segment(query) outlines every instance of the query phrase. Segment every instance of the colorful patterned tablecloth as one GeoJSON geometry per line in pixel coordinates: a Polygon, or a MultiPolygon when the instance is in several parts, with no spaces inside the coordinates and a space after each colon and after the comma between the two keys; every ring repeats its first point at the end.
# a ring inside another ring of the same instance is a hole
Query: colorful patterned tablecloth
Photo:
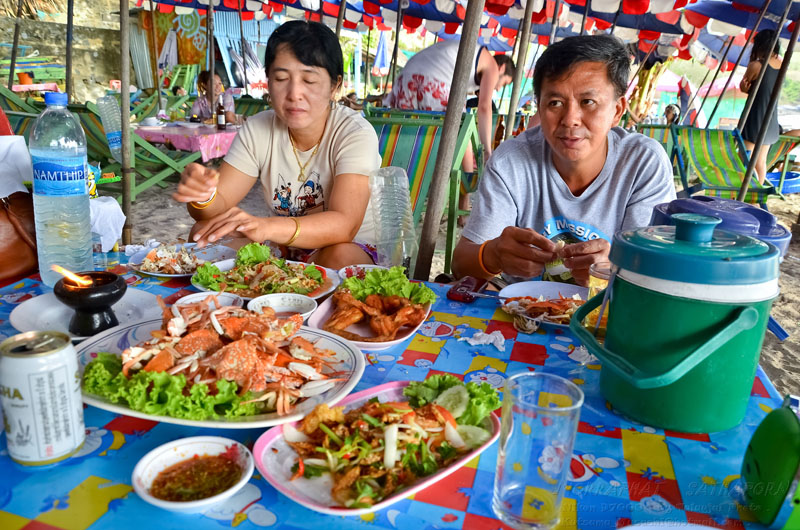
{"type": "Polygon", "coordinates": [[[204,126],[196,128],[188,128],[176,125],[167,126],[139,126],[134,129],[135,133],[149,142],[167,144],[178,150],[193,152],[201,151],[203,163],[212,159],[222,157],[226,154],[238,132],[238,128],[233,128],[223,131],[219,131],[213,126],[204,126]]]}
{"type": "MultiPolygon", "coordinates": [[[[559,529],[618,528],[637,523],[655,521],[689,522],[727,529],[756,529],[764,527],[748,520],[748,514],[733,501],[741,496],[740,467],[745,448],[754,429],[772,408],[781,405],[778,394],[762,370],[758,370],[746,416],[737,428],[709,435],[670,432],[633,422],[616,414],[599,393],[599,364],[580,350],[574,338],[562,328],[542,329],[531,335],[518,333],[494,301],[481,299],[470,305],[447,300],[445,285],[430,284],[439,297],[428,320],[413,338],[384,352],[364,352],[369,362],[356,391],[394,380],[419,380],[436,373],[452,373],[466,381],[487,382],[500,390],[507,375],[522,371],[547,371],[569,378],[581,386],[587,396],[581,415],[559,529]],[[490,345],[472,346],[462,340],[479,331],[490,332],[497,330],[505,336],[504,352],[490,345]]],[[[256,473],[239,495],[203,514],[181,515],[159,510],[143,502],[131,489],[131,473],[138,460],[151,449],[174,438],[211,434],[234,438],[251,446],[264,431],[191,428],[121,416],[87,405],[85,412],[87,439],[80,453],[47,469],[29,469],[11,462],[5,449],[5,434],[0,435],[0,529],[34,529],[211,528],[235,526],[240,529],[359,528],[450,528],[475,530],[505,528],[490,511],[497,445],[436,484],[381,511],[358,517],[337,517],[318,514],[284,498],[256,473]]],[[[16,334],[8,321],[10,312],[20,303],[49,289],[33,277],[0,288],[0,338],[16,334]]],[[[129,287],[167,296],[171,302],[192,289],[185,280],[161,281],[131,274],[124,264],[111,269],[125,275],[129,287]]]]}

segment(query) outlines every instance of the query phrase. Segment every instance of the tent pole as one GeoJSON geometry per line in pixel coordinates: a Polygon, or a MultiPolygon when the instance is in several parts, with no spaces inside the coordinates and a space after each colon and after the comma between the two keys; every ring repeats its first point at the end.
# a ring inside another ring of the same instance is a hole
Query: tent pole
{"type": "Polygon", "coordinates": [[[591,9],[591,0],[586,0],[586,3],[584,7],[584,12],[582,18],[581,26],[581,30],[580,35],[584,35],[586,31],[586,22],[588,14],[588,13],[591,9]]]}
{"type": "Polygon", "coordinates": [[[622,0],[620,0],[619,5],[614,17],[611,28],[610,29],[610,34],[613,35],[617,25],[618,19],[621,13],[622,9],[622,0]]]}
{"type": "MultiPolygon", "coordinates": [[[[397,15],[395,40],[390,68],[392,88],[394,86],[399,48],[399,43],[402,20],[404,9],[399,4],[397,15]]],[[[385,92],[384,88],[383,92],[385,92]]],[[[388,75],[387,80],[388,82],[388,75]]]]}
{"type": "Polygon", "coordinates": [[[557,32],[558,24],[559,13],[561,5],[561,0],[555,0],[555,4],[549,39],[548,45],[554,44],[557,32]]]}
{"type": "MultiPolygon", "coordinates": [[[[745,123],[752,107],[755,95],[759,89],[763,78],[767,69],[762,67],[756,80],[752,85],[748,94],[748,98],[737,126],[740,131],[745,123]]],[[[789,15],[789,11],[793,2],[787,2],[786,7],[781,18],[776,27],[782,29],[789,15]]],[[[773,50],[779,38],[781,30],[777,30],[769,48],[773,50]]],[[[754,30],[757,30],[757,25],[754,30]]]]}
{"type": "Polygon", "coordinates": [[[344,19],[346,13],[347,5],[346,0],[340,0],[339,5],[339,12],[337,18],[336,29],[335,34],[336,32],[337,39],[340,37],[344,19]]]}
{"type": "Polygon", "coordinates": [[[727,79],[722,90],[721,94],[716,103],[708,119],[706,127],[707,129],[721,103],[725,93],[743,57],[745,48],[750,44],[767,11],[770,5],[772,0],[767,0],[763,7],[755,24],[754,29],[750,33],[741,49],[740,53],[735,62],[734,66],[731,71],[731,75],[727,79]]]}
{"type": "Polygon", "coordinates": [[[372,27],[370,27],[368,31],[368,37],[366,53],[365,69],[364,80],[365,78],[364,95],[364,99],[367,97],[369,90],[371,82],[370,73],[370,65],[369,67],[370,59],[371,37],[372,27]]]}
{"type": "MultiPolygon", "coordinates": [[[[743,181],[737,197],[738,201],[744,201],[755,169],[755,164],[758,158],[756,155],[762,147],[770,124],[770,118],[777,106],[782,86],[785,79],[797,40],[800,35],[800,14],[795,21],[795,25],[775,83],[772,88],[771,97],[755,143],[753,149],[743,181]]],[[[780,35],[780,31],[784,24],[778,26],[777,35],[780,35]]],[[[762,67],[762,71],[767,69],[762,67]]]]}
{"type": "MultiPolygon", "coordinates": [[[[697,120],[707,99],[713,85],[720,71],[726,60],[732,46],[734,40],[734,36],[730,36],[727,47],[724,52],[717,69],[715,72],[705,96],[703,98],[696,114],[691,124],[692,127],[694,127],[697,120]]],[[[698,87],[698,92],[700,89],[698,87]]]]}
{"type": "Polygon", "coordinates": [[[510,102],[506,122],[506,126],[504,135],[506,139],[511,138],[514,128],[517,107],[519,100],[522,81],[527,60],[527,52],[530,44],[531,26],[531,20],[534,2],[530,0],[526,3],[525,12],[522,22],[522,27],[521,32],[518,36],[518,41],[519,47],[517,55],[517,67],[514,75],[510,102]]]}
{"type": "Polygon", "coordinates": [[[65,60],[66,78],[65,82],[68,101],[71,101],[73,88],[72,83],[72,58],[73,38],[74,16],[74,0],[68,0],[67,5],[67,16],[66,39],[66,62],[65,60]]]}
{"type": "Polygon", "coordinates": [[[448,105],[445,115],[439,147],[436,158],[433,177],[429,192],[427,206],[414,275],[415,279],[428,280],[439,227],[444,208],[455,151],[455,145],[462,120],[463,103],[466,99],[467,87],[474,68],[472,58],[475,54],[482,13],[485,5],[485,0],[471,0],[467,5],[450,93],[449,100],[457,104],[448,105]]]}
{"type": "Polygon", "coordinates": [[[246,0],[239,0],[237,4],[239,15],[239,25],[241,41],[242,60],[244,69],[243,73],[244,79],[244,87],[245,95],[249,94],[247,74],[247,62],[245,50],[245,38],[243,29],[242,8],[242,3],[246,0]]]}
{"type": "Polygon", "coordinates": [[[15,64],[17,57],[20,29],[20,20],[23,2],[23,0],[18,0],[17,12],[15,22],[13,42],[10,61],[8,85],[8,89],[12,90],[14,76],[15,64]]]}
{"type": "Polygon", "coordinates": [[[120,0],[120,69],[121,91],[120,95],[121,107],[121,116],[122,170],[122,208],[125,218],[122,235],[122,242],[124,246],[132,243],[131,195],[134,170],[131,166],[130,91],[130,33],[129,10],[129,0],[120,0]]]}
{"type": "Polygon", "coordinates": [[[157,42],[156,22],[155,13],[155,5],[153,0],[149,0],[151,23],[151,32],[153,44],[153,60],[152,64],[153,72],[153,77],[155,85],[155,94],[158,111],[162,110],[161,101],[161,84],[158,65],[158,56],[159,54],[157,42]]]}
{"type": "Polygon", "coordinates": [[[213,4],[213,0],[209,0],[206,16],[206,21],[208,36],[207,42],[208,58],[209,71],[210,73],[207,90],[210,97],[210,106],[213,118],[216,109],[215,104],[216,100],[214,91],[215,89],[215,50],[214,27],[213,4]]]}

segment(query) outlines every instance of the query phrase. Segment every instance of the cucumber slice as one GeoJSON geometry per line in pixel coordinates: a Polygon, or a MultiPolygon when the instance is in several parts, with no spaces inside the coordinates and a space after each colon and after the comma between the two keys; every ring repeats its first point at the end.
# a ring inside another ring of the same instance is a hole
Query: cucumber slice
{"type": "Polygon", "coordinates": [[[472,449],[479,447],[491,437],[490,432],[480,427],[469,425],[458,425],[457,431],[463,440],[467,448],[472,449]]]}
{"type": "Polygon", "coordinates": [[[434,401],[434,403],[448,410],[452,415],[456,419],[465,412],[469,401],[469,395],[464,385],[456,385],[442,392],[434,401]]]}

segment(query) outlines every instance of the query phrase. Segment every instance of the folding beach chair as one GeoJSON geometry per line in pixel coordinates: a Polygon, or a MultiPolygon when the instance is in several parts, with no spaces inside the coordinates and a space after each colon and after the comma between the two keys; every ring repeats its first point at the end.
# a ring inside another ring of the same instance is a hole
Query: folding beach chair
{"type": "Polygon", "coordinates": [[[255,98],[245,95],[244,96],[234,99],[235,111],[237,115],[252,116],[270,108],[268,102],[260,98],[255,98]]]}
{"type": "Polygon", "coordinates": [[[791,153],[800,143],[800,137],[793,136],[781,135],[776,143],[771,145],[767,156],[767,163],[768,179],[773,182],[779,193],[791,193],[796,192],[796,174],[789,174],[789,180],[794,184],[785,188],[784,185],[787,178],[787,173],[790,167],[793,157],[791,153]],[[772,179],[769,172],[774,171],[781,162],[782,165],[777,183],[772,179]]]}
{"type": "MultiPolygon", "coordinates": [[[[131,164],[135,171],[132,177],[131,201],[135,201],[138,194],[154,185],[166,187],[164,181],[167,177],[181,173],[187,164],[200,159],[201,152],[187,152],[172,150],[162,150],[137,135],[131,130],[132,154],[131,164]]],[[[100,162],[102,172],[119,174],[121,170],[120,164],[113,159],[96,105],[90,101],[85,105],[68,105],[69,110],[79,118],[87,139],[87,150],[89,159],[100,162]]],[[[121,201],[121,190],[112,190],[118,201],[121,201]]]]}
{"type": "MultiPolygon", "coordinates": [[[[364,107],[366,118],[373,124],[379,137],[379,147],[384,167],[390,165],[404,167],[408,173],[411,186],[411,200],[416,226],[421,218],[433,173],[435,156],[438,152],[441,128],[444,123],[444,112],[414,111],[372,107],[368,105],[364,107]]],[[[463,173],[461,164],[466,152],[468,142],[472,142],[473,152],[478,153],[480,144],[476,127],[474,114],[466,113],[463,117],[457,140],[453,164],[450,169],[448,204],[448,216],[444,271],[449,273],[452,254],[455,244],[455,229],[458,216],[470,213],[458,209],[458,199],[463,173]]],[[[473,181],[473,185],[477,188],[477,176],[473,181]]]]}
{"type": "Polygon", "coordinates": [[[26,112],[35,114],[39,112],[39,110],[27,102],[21,97],[0,83],[0,107],[5,111],[26,112]]]}
{"type": "MultiPolygon", "coordinates": [[[[746,170],[746,151],[738,130],[712,129],[705,129],[686,126],[672,126],[677,144],[686,153],[687,163],[702,185],[702,189],[715,196],[736,199],[746,170]]],[[[750,182],[750,188],[744,202],[759,204],[766,208],[766,201],[771,196],[782,197],[773,185],[761,185],[754,175],[750,182]]]]}
{"type": "Polygon", "coordinates": [[[685,157],[674,138],[674,134],[670,125],[644,124],[637,124],[636,128],[637,132],[654,139],[662,146],[669,157],[673,167],[673,175],[680,177],[683,189],[677,193],[679,197],[687,197],[702,189],[699,184],[691,188],[688,184],[685,157]]]}

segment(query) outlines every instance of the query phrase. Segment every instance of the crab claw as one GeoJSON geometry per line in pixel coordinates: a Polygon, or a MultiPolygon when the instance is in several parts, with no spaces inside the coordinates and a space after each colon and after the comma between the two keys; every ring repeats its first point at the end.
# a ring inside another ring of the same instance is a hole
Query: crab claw
{"type": "Polygon", "coordinates": [[[299,388],[301,397],[311,397],[325,392],[335,386],[337,380],[325,379],[327,380],[317,380],[308,382],[299,388]]]}
{"type": "Polygon", "coordinates": [[[295,362],[290,362],[287,366],[288,369],[295,373],[296,373],[309,380],[317,380],[322,379],[325,377],[314,368],[306,364],[295,362]]]}

